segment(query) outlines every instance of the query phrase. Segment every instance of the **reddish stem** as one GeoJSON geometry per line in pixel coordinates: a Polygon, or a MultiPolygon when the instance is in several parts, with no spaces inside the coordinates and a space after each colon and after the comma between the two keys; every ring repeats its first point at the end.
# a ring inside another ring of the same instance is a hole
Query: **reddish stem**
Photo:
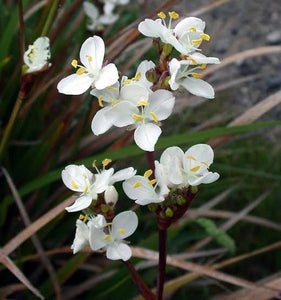
{"type": "Polygon", "coordinates": [[[158,269],[157,288],[157,300],[162,300],[163,296],[164,282],[165,278],[166,260],[167,240],[167,230],[165,229],[160,229],[159,227],[158,231],[159,243],[159,256],[158,269]]]}

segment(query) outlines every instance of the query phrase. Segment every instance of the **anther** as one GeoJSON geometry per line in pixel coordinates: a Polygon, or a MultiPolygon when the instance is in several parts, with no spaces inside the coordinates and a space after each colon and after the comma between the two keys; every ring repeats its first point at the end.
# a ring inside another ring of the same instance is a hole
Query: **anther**
{"type": "Polygon", "coordinates": [[[103,107],[104,106],[102,102],[103,96],[104,95],[100,95],[98,98],[98,102],[100,107],[103,107]]]}
{"type": "Polygon", "coordinates": [[[120,234],[124,234],[125,233],[125,229],[123,228],[119,228],[118,231],[120,234]]]}
{"type": "Polygon", "coordinates": [[[118,90],[118,88],[114,86],[110,86],[106,88],[109,90],[118,90]]]}
{"type": "Polygon", "coordinates": [[[156,15],[158,16],[158,17],[162,19],[165,19],[166,18],[166,14],[162,11],[156,15]]]}
{"type": "Polygon", "coordinates": [[[134,120],[139,121],[143,121],[144,118],[140,115],[136,114],[133,114],[132,117],[134,120]]]}
{"type": "Polygon", "coordinates": [[[83,220],[84,219],[84,215],[82,214],[79,215],[79,220],[83,220]]]}
{"type": "Polygon", "coordinates": [[[203,70],[206,68],[207,64],[205,63],[203,64],[202,64],[196,68],[203,70]]]}
{"type": "Polygon", "coordinates": [[[33,53],[29,53],[28,56],[31,57],[35,57],[35,54],[33,53]]]}
{"type": "Polygon", "coordinates": [[[201,32],[200,37],[204,40],[209,41],[210,40],[210,36],[208,34],[202,33],[201,32]]]}
{"type": "Polygon", "coordinates": [[[72,60],[71,64],[75,69],[77,67],[78,63],[78,61],[74,59],[75,60],[72,60]]]}
{"type": "Polygon", "coordinates": [[[209,166],[205,161],[201,161],[201,163],[207,167],[208,169],[209,167],[209,166]]]}
{"type": "Polygon", "coordinates": [[[192,168],[191,167],[190,171],[195,172],[199,170],[200,168],[200,166],[197,166],[192,168]]]}
{"type": "Polygon", "coordinates": [[[188,154],[187,159],[197,160],[193,157],[194,156],[189,155],[188,154]]]}
{"type": "Polygon", "coordinates": [[[150,112],[150,114],[155,122],[158,122],[158,118],[156,114],[154,112],[150,112]]]}
{"type": "Polygon", "coordinates": [[[142,185],[143,183],[140,181],[138,181],[133,184],[133,188],[136,188],[142,185]]]}
{"type": "Polygon", "coordinates": [[[110,235],[108,234],[107,233],[104,237],[105,242],[106,241],[109,241],[110,239],[110,235]]]}
{"type": "Polygon", "coordinates": [[[148,102],[144,100],[141,100],[137,102],[137,105],[140,106],[147,106],[150,104],[148,102]]]}
{"type": "Polygon", "coordinates": [[[74,180],[71,180],[71,186],[76,189],[78,189],[78,187],[74,180]]]}
{"type": "Polygon", "coordinates": [[[103,167],[105,167],[111,163],[112,161],[113,160],[107,158],[103,160],[102,163],[103,167]]]}
{"type": "Polygon", "coordinates": [[[93,59],[92,56],[88,55],[86,55],[86,56],[90,62],[94,60],[93,59]]]}
{"type": "Polygon", "coordinates": [[[86,72],[86,69],[84,67],[80,67],[76,72],[77,75],[81,75],[86,72]]]}
{"type": "Polygon", "coordinates": [[[157,182],[156,179],[152,179],[154,180],[150,180],[148,183],[151,185],[153,185],[157,182]]]}
{"type": "Polygon", "coordinates": [[[153,171],[150,169],[148,170],[144,173],[144,177],[147,178],[148,178],[152,175],[153,171]]]}
{"type": "Polygon", "coordinates": [[[196,40],[192,40],[192,44],[195,45],[200,45],[202,41],[202,39],[194,39],[196,40]]]}
{"type": "Polygon", "coordinates": [[[171,19],[178,19],[179,18],[179,14],[174,11],[170,12],[169,11],[169,15],[171,19]]]}
{"type": "Polygon", "coordinates": [[[188,31],[191,31],[196,32],[196,28],[192,26],[193,27],[189,27],[185,29],[188,31]]]}
{"type": "Polygon", "coordinates": [[[134,78],[134,80],[138,81],[138,79],[139,81],[141,77],[141,73],[139,72],[138,71],[134,78]]]}
{"type": "Polygon", "coordinates": [[[194,78],[198,79],[202,78],[202,74],[195,73],[191,73],[191,76],[194,78]]]}
{"type": "Polygon", "coordinates": [[[96,161],[95,159],[92,163],[92,167],[94,167],[95,169],[96,165],[96,161]]]}

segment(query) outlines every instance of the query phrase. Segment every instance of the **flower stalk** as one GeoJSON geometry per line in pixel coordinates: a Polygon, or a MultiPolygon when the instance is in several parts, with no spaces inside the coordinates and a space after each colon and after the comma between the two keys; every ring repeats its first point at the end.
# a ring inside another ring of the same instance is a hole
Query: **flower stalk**
{"type": "Polygon", "coordinates": [[[129,272],[134,283],[141,294],[146,300],[155,300],[156,298],[154,294],[152,292],[147,286],[146,284],[138,273],[133,266],[129,260],[127,261],[123,261],[124,264],[129,272]]]}
{"type": "Polygon", "coordinates": [[[166,264],[167,238],[167,229],[163,229],[162,230],[160,226],[158,226],[158,238],[159,248],[158,246],[159,252],[158,269],[157,288],[157,300],[161,300],[163,296],[164,283],[165,277],[166,264]]]}

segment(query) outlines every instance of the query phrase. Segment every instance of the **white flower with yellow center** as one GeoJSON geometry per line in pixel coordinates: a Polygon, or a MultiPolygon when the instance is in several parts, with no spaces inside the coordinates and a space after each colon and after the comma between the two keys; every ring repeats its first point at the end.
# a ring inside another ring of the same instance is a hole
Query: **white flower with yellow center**
{"type": "Polygon", "coordinates": [[[199,53],[189,56],[188,59],[179,61],[174,57],[169,63],[169,70],[171,77],[169,81],[169,84],[172,90],[177,90],[181,86],[194,95],[211,99],[214,98],[214,90],[212,86],[208,83],[200,78],[202,77],[200,73],[196,73],[196,70],[204,69],[207,63],[211,63],[215,64],[220,62],[216,57],[206,57],[199,53]]]}
{"type": "Polygon", "coordinates": [[[152,173],[151,169],[145,172],[144,176],[140,176],[138,175],[131,178],[123,182],[123,189],[125,193],[128,197],[136,202],[136,204],[143,205],[147,205],[153,203],[159,203],[165,200],[165,196],[170,192],[167,186],[160,176],[159,179],[155,173],[156,178],[151,180],[149,178],[152,173]]]}
{"type": "Polygon", "coordinates": [[[118,73],[117,69],[115,65],[111,63],[102,67],[103,63],[105,51],[105,46],[103,40],[98,36],[94,36],[87,39],[82,45],[80,52],[80,60],[83,65],[78,65],[77,60],[73,60],[72,63],[73,67],[77,68],[76,73],[69,76],[63,79],[58,83],[57,87],[59,92],[64,94],[73,95],[79,95],[83,93],[91,87],[95,88],[100,90],[112,85],[117,82],[118,78],[118,73]]]}
{"type": "Polygon", "coordinates": [[[202,183],[206,184],[211,183],[215,181],[219,178],[219,174],[215,172],[215,173],[209,171],[209,167],[213,162],[214,157],[214,153],[212,149],[209,145],[205,144],[198,144],[189,148],[185,153],[178,147],[169,147],[162,153],[159,164],[156,164],[156,171],[160,167],[165,177],[166,182],[169,187],[180,187],[196,186],[202,183]]]}
{"type": "Polygon", "coordinates": [[[205,22],[198,18],[192,17],[185,18],[176,25],[175,28],[172,28],[172,19],[178,19],[179,15],[174,11],[169,13],[170,19],[167,26],[165,20],[166,16],[162,11],[158,15],[159,19],[154,20],[146,19],[138,25],[138,29],[141,33],[148,37],[159,38],[164,43],[172,45],[179,52],[184,55],[187,55],[195,51],[197,51],[203,40],[210,41],[210,36],[204,33],[205,26],[205,22]]]}
{"type": "Polygon", "coordinates": [[[94,226],[90,224],[90,231],[89,240],[90,246],[93,251],[101,250],[105,250],[107,258],[113,260],[123,259],[121,260],[126,261],[131,257],[132,253],[131,249],[124,240],[126,238],[134,233],[138,225],[138,219],[136,214],[132,211],[124,211],[126,212],[119,213],[105,229],[99,229],[94,226]]]}
{"type": "Polygon", "coordinates": [[[112,124],[118,127],[123,127],[131,124],[131,129],[135,129],[134,135],[134,139],[138,147],[146,151],[153,151],[156,143],[161,133],[160,125],[160,121],[167,119],[171,114],[175,103],[175,99],[172,93],[166,90],[160,89],[150,94],[149,99],[146,101],[141,100],[135,105],[127,101],[121,101],[116,109],[109,112],[107,114],[112,121],[112,124]],[[127,122],[124,124],[124,119],[127,122]]]}
{"type": "Polygon", "coordinates": [[[28,49],[24,54],[24,62],[28,67],[28,71],[27,69],[26,73],[30,73],[41,70],[47,63],[50,57],[50,42],[48,37],[40,37],[35,40],[35,41],[33,45],[29,45],[28,49]]]}
{"type": "Polygon", "coordinates": [[[73,249],[73,254],[75,254],[86,246],[90,245],[89,244],[89,225],[94,226],[97,228],[102,228],[106,226],[106,221],[103,215],[98,215],[94,217],[90,217],[90,218],[86,215],[87,216],[80,215],[79,219],[77,219],[76,224],[76,231],[75,236],[71,249],[73,249]]]}

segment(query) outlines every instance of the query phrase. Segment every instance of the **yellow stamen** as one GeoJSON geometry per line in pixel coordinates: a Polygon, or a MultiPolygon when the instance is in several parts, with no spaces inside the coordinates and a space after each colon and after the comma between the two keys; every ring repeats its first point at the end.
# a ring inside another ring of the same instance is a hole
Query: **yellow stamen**
{"type": "Polygon", "coordinates": [[[125,229],[123,228],[119,228],[118,231],[120,234],[124,234],[125,233],[125,229]]]}
{"type": "Polygon", "coordinates": [[[174,11],[170,12],[169,11],[169,15],[171,19],[178,19],[179,18],[179,14],[174,11]]]}
{"type": "Polygon", "coordinates": [[[113,224],[113,222],[110,222],[106,223],[106,226],[112,226],[113,224]]]}
{"type": "Polygon", "coordinates": [[[199,170],[200,168],[200,166],[197,166],[192,168],[191,167],[190,171],[195,172],[199,170]]]}
{"type": "Polygon", "coordinates": [[[135,74],[134,80],[138,81],[141,77],[141,73],[139,72],[137,72],[136,76],[135,74]]]}
{"type": "Polygon", "coordinates": [[[86,72],[86,69],[84,67],[80,67],[76,72],[77,75],[81,75],[86,72]]]}
{"type": "Polygon", "coordinates": [[[71,180],[71,186],[76,189],[78,189],[78,187],[74,180],[71,180]]]}
{"type": "Polygon", "coordinates": [[[201,32],[200,37],[204,40],[209,41],[210,40],[210,36],[208,34],[202,33],[201,32]]]}
{"type": "Polygon", "coordinates": [[[110,235],[108,234],[106,234],[104,238],[105,241],[109,241],[110,239],[110,235]]]}
{"type": "Polygon", "coordinates": [[[112,162],[112,160],[107,158],[103,160],[102,163],[103,167],[105,167],[112,162]]]}
{"type": "Polygon", "coordinates": [[[197,67],[197,68],[202,70],[206,68],[207,64],[206,65],[205,63],[201,65],[197,67]]]}
{"type": "Polygon", "coordinates": [[[85,215],[83,222],[84,220],[84,222],[88,221],[89,217],[88,215],[85,215]]]}
{"type": "Polygon", "coordinates": [[[190,60],[192,63],[196,65],[197,63],[197,61],[193,58],[189,56],[184,57],[187,59],[185,60],[190,60]]]}
{"type": "Polygon", "coordinates": [[[80,214],[79,216],[79,220],[83,220],[84,219],[84,215],[80,214]]]}
{"type": "Polygon", "coordinates": [[[87,178],[87,174],[85,173],[82,174],[83,178],[87,179],[85,178],[87,178]]]}
{"type": "Polygon", "coordinates": [[[98,102],[100,107],[104,107],[103,102],[102,104],[103,95],[100,95],[98,98],[98,102]]]}
{"type": "Polygon", "coordinates": [[[75,69],[77,67],[78,61],[74,59],[75,60],[72,60],[71,64],[75,69]]]}
{"type": "Polygon", "coordinates": [[[193,27],[189,27],[185,29],[188,31],[191,31],[196,32],[196,28],[192,26],[193,27]]]}
{"type": "Polygon", "coordinates": [[[198,79],[202,78],[202,74],[195,73],[191,73],[191,76],[194,78],[198,79]]]}
{"type": "Polygon", "coordinates": [[[156,123],[157,121],[158,123],[158,118],[154,112],[150,112],[150,114],[156,123]]]}
{"type": "Polygon", "coordinates": [[[31,57],[35,57],[35,54],[33,53],[29,53],[28,56],[31,57]]]}
{"type": "Polygon", "coordinates": [[[166,18],[166,14],[162,11],[156,15],[158,16],[158,17],[162,19],[165,19],[166,18]]]}
{"type": "Polygon", "coordinates": [[[118,90],[118,88],[114,86],[111,86],[106,88],[109,90],[118,90]]]}
{"type": "Polygon", "coordinates": [[[83,191],[83,193],[87,193],[88,189],[88,185],[86,185],[83,191]]]}
{"type": "Polygon", "coordinates": [[[144,100],[141,100],[137,102],[137,105],[140,106],[147,106],[150,104],[148,102],[144,100]]]}
{"type": "Polygon", "coordinates": [[[152,175],[153,171],[150,169],[148,170],[144,173],[144,177],[147,178],[148,178],[152,175]]]}
{"type": "Polygon", "coordinates": [[[188,154],[187,159],[191,159],[196,161],[196,160],[193,156],[189,155],[188,154]]]}
{"type": "Polygon", "coordinates": [[[154,180],[150,180],[148,183],[151,185],[154,185],[156,183],[156,179],[152,179],[154,180]]]}
{"type": "Polygon", "coordinates": [[[134,120],[138,121],[142,121],[144,119],[141,115],[135,114],[132,115],[132,116],[134,120]]]}
{"type": "Polygon", "coordinates": [[[192,40],[192,44],[195,45],[200,45],[202,41],[202,39],[194,39],[196,40],[192,40]]]}
{"type": "Polygon", "coordinates": [[[86,56],[90,62],[94,60],[93,59],[92,56],[88,55],[86,55],[86,56]]]}
{"type": "Polygon", "coordinates": [[[92,163],[92,167],[94,167],[95,169],[96,165],[96,161],[95,159],[92,163]]]}
{"type": "Polygon", "coordinates": [[[143,183],[140,181],[138,181],[134,183],[133,186],[135,188],[136,188],[142,185],[143,183]]]}
{"type": "Polygon", "coordinates": [[[209,166],[205,161],[201,161],[201,163],[207,167],[208,169],[209,167],[209,166]]]}
{"type": "Polygon", "coordinates": [[[134,80],[130,79],[126,79],[128,80],[123,81],[123,85],[125,85],[130,83],[134,80]]]}
{"type": "Polygon", "coordinates": [[[117,101],[114,99],[112,99],[112,105],[114,108],[117,104],[117,101]]]}

